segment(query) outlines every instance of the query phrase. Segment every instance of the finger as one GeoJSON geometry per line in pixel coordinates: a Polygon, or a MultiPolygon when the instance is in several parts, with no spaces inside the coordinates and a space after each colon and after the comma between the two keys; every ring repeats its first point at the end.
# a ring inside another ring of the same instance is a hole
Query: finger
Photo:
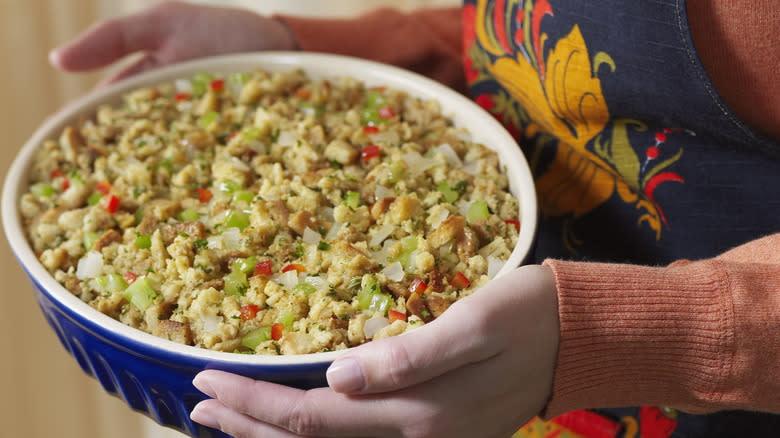
{"type": "Polygon", "coordinates": [[[298,436],[291,432],[257,420],[249,416],[233,410],[222,403],[218,400],[210,399],[201,402],[195,406],[190,416],[192,420],[205,426],[220,430],[234,437],[252,437],[259,436],[271,438],[289,438],[298,436]]]}
{"type": "Polygon", "coordinates": [[[91,70],[106,66],[120,59],[129,54],[141,51],[153,51],[164,43],[166,36],[165,22],[152,10],[118,18],[101,21],[92,26],[74,40],[61,46],[50,53],[50,61],[56,68],[72,72],[91,70]]]}
{"type": "Polygon", "coordinates": [[[467,364],[483,360],[499,352],[491,341],[480,335],[482,331],[480,320],[469,307],[472,295],[454,304],[439,318],[407,335],[376,340],[354,349],[333,362],[327,372],[327,379],[331,388],[338,392],[358,394],[376,393],[401,389],[426,381],[467,364]]]}
{"type": "MultiPolygon", "coordinates": [[[[318,388],[307,391],[262,381],[257,381],[244,377],[216,370],[207,370],[197,374],[193,382],[196,388],[237,412],[301,436],[345,437],[364,436],[391,436],[393,430],[400,419],[393,417],[391,410],[376,409],[377,404],[383,404],[371,398],[356,399],[334,392],[328,388],[318,388]]],[[[224,420],[220,414],[217,422],[224,427],[224,421],[235,421],[236,426],[241,423],[240,419],[224,420]]]]}
{"type": "Polygon", "coordinates": [[[140,73],[154,69],[160,66],[161,64],[153,53],[148,53],[141,56],[141,58],[133,62],[129,65],[123,68],[117,72],[101,80],[96,86],[96,88],[100,88],[116,82],[127,77],[140,73]]]}

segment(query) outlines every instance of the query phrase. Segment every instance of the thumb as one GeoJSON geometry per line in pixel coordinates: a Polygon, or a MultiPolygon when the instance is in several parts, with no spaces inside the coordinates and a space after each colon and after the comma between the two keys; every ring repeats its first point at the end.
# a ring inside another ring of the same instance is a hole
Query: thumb
{"type": "Polygon", "coordinates": [[[478,334],[485,325],[480,323],[480,318],[474,316],[467,303],[469,296],[455,303],[437,319],[430,323],[405,335],[387,338],[370,342],[354,349],[334,361],[328,369],[326,374],[329,385],[334,391],[344,393],[364,394],[393,391],[414,385],[434,378],[459,367],[486,359],[498,353],[498,349],[493,347],[491,342],[485,342],[485,337],[478,334]]]}
{"type": "Polygon", "coordinates": [[[50,62],[54,67],[66,71],[75,72],[91,70],[104,67],[120,59],[129,54],[139,51],[153,51],[164,43],[166,36],[166,23],[155,8],[134,14],[102,21],[95,24],[73,40],[54,49],[49,55],[50,62]]]}

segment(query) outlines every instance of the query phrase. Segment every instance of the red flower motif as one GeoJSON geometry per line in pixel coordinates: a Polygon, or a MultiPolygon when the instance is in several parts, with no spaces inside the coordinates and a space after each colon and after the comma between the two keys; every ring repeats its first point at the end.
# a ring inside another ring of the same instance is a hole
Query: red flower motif
{"type": "Polygon", "coordinates": [[[650,406],[641,407],[639,416],[640,422],[640,430],[642,438],[668,438],[674,431],[677,425],[677,413],[674,409],[666,407],[650,406]]]}

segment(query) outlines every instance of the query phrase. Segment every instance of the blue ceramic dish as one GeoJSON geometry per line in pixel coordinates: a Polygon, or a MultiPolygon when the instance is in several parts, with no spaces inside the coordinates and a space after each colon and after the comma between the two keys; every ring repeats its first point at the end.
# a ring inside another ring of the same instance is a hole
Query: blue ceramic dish
{"type": "Polygon", "coordinates": [[[59,284],[38,261],[26,239],[18,210],[20,196],[27,190],[28,170],[38,147],[44,140],[56,137],[63,128],[81,116],[92,114],[99,105],[118,103],[123,94],[138,87],[189,77],[198,72],[229,74],[261,67],[274,72],[300,68],[313,78],[348,76],[356,78],[371,86],[386,86],[403,90],[413,96],[438,100],[444,113],[450,116],[457,126],[467,126],[474,139],[497,151],[508,172],[511,190],[520,202],[521,230],[517,245],[499,276],[521,264],[532,249],[537,220],[537,209],[532,177],[526,161],[514,140],[492,116],[465,97],[429,79],[394,67],[347,57],[320,54],[269,52],[212,57],[175,65],[137,76],[92,93],[72,103],[48,119],[22,148],[11,166],[3,187],[2,218],[7,239],[21,266],[31,280],[36,298],[48,322],[66,349],[77,361],[85,373],[98,379],[106,391],[123,399],[133,409],[149,416],[161,424],[197,437],[225,436],[220,432],[201,426],[189,420],[189,411],[205,397],[191,385],[192,378],[202,369],[220,369],[259,379],[305,388],[325,386],[325,369],[341,353],[333,352],[294,356],[257,356],[218,352],[180,344],[150,335],[125,325],[91,308],[59,284]]]}

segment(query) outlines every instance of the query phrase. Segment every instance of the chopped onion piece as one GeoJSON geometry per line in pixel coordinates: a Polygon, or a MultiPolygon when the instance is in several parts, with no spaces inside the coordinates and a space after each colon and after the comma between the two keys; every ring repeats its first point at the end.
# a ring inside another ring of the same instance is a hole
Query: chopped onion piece
{"type": "Polygon", "coordinates": [[[187,113],[191,111],[194,104],[190,101],[181,101],[176,104],[178,110],[183,113],[187,113]]]}
{"type": "Polygon", "coordinates": [[[389,249],[398,241],[393,239],[385,240],[381,250],[372,253],[374,260],[378,263],[383,264],[387,263],[389,249]]]}
{"type": "Polygon", "coordinates": [[[457,154],[448,143],[444,143],[437,148],[438,151],[443,154],[447,161],[450,166],[455,167],[462,167],[462,162],[460,158],[457,154]]]}
{"type": "Polygon", "coordinates": [[[463,171],[470,175],[475,176],[479,173],[479,162],[477,161],[465,161],[462,167],[463,171]]]}
{"type": "Polygon", "coordinates": [[[488,277],[492,279],[496,276],[499,271],[504,267],[505,261],[493,256],[487,256],[488,266],[488,277]]]}
{"type": "Polygon", "coordinates": [[[446,208],[439,208],[429,219],[430,224],[432,229],[436,229],[440,226],[442,222],[448,218],[450,213],[446,208]]]}
{"type": "Polygon", "coordinates": [[[251,168],[244,162],[238,158],[234,156],[231,156],[229,161],[232,166],[236,169],[243,173],[247,173],[251,171],[251,168]]]}
{"type": "Polygon", "coordinates": [[[260,155],[264,155],[267,154],[267,148],[265,144],[264,143],[257,140],[252,140],[249,144],[249,148],[253,151],[260,155]]]}
{"type": "Polygon", "coordinates": [[[292,269],[279,275],[279,281],[285,288],[291,289],[296,286],[299,282],[299,278],[297,270],[292,269]]]}
{"type": "Polygon", "coordinates": [[[178,79],[174,81],[174,85],[177,92],[182,93],[191,93],[192,91],[192,85],[190,81],[191,80],[182,79],[178,79]]]}
{"type": "Polygon", "coordinates": [[[104,265],[103,256],[101,253],[93,250],[88,252],[84,257],[79,260],[76,272],[76,277],[80,280],[97,277],[102,274],[102,270],[104,265]]]}
{"type": "Polygon", "coordinates": [[[364,334],[367,339],[372,339],[376,332],[389,325],[389,320],[386,318],[381,316],[369,319],[366,321],[363,328],[364,334]]]}
{"type": "Polygon", "coordinates": [[[219,250],[224,248],[223,240],[221,235],[217,235],[215,236],[211,236],[207,237],[207,247],[208,249],[219,250]]]}
{"type": "Polygon", "coordinates": [[[454,131],[454,133],[456,137],[464,142],[468,143],[472,141],[472,137],[470,132],[464,129],[459,129],[454,131]]]}
{"type": "Polygon", "coordinates": [[[319,243],[321,239],[321,235],[317,232],[313,230],[306,226],[302,235],[302,239],[305,244],[315,245],[319,243]]]}
{"type": "Polygon", "coordinates": [[[464,200],[462,200],[458,202],[458,207],[460,215],[466,217],[471,206],[474,201],[472,200],[468,201],[464,200]]]}
{"type": "Polygon", "coordinates": [[[377,185],[375,192],[375,197],[377,201],[384,198],[388,198],[395,197],[396,195],[394,191],[385,187],[381,185],[377,185]]]}
{"type": "Polygon", "coordinates": [[[389,279],[396,282],[403,280],[405,274],[402,266],[400,262],[397,261],[392,263],[381,272],[389,279]]]}
{"type": "Polygon", "coordinates": [[[426,158],[416,152],[412,152],[403,155],[402,158],[405,162],[409,168],[411,175],[417,175],[424,172],[430,168],[437,164],[435,159],[430,158],[426,158]]]}
{"type": "Polygon", "coordinates": [[[329,288],[329,284],[323,277],[317,276],[307,276],[304,280],[304,282],[309,284],[315,287],[319,291],[323,292],[327,292],[329,288]]]}
{"type": "Polygon", "coordinates": [[[331,207],[320,207],[317,211],[318,215],[327,221],[333,222],[335,220],[334,217],[334,209],[331,207]]]}
{"type": "Polygon", "coordinates": [[[240,249],[241,241],[241,232],[238,228],[234,227],[230,227],[225,229],[221,235],[224,247],[225,250],[230,251],[240,249]]]}
{"type": "Polygon", "coordinates": [[[297,135],[292,131],[286,130],[280,132],[277,139],[276,143],[281,146],[291,146],[295,145],[298,139],[297,135]]]}
{"type": "Polygon", "coordinates": [[[218,315],[203,315],[203,331],[210,333],[216,333],[218,330],[220,319],[218,315]]]}
{"type": "Polygon", "coordinates": [[[334,222],[330,229],[328,231],[325,237],[325,240],[330,241],[331,241],[337,238],[339,231],[341,228],[343,224],[339,222],[334,222]]]}
{"type": "Polygon", "coordinates": [[[395,231],[396,226],[392,224],[384,224],[378,229],[376,231],[369,242],[369,246],[372,247],[376,246],[380,244],[389,236],[395,231]]]}

